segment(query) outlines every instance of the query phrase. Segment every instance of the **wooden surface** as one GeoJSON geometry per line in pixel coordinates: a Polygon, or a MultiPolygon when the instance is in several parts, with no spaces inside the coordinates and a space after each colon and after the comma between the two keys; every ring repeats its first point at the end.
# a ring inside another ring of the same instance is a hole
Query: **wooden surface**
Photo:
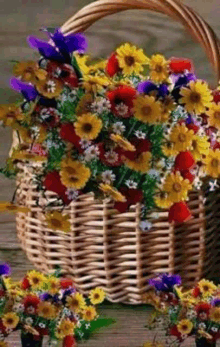
{"type": "MultiPolygon", "coordinates": [[[[139,11],[128,11],[103,19],[90,28],[87,34],[89,41],[89,52],[95,57],[106,57],[121,42],[130,41],[143,47],[149,56],[159,51],[168,57],[173,56],[191,57],[195,63],[197,75],[208,80],[212,84],[214,80],[211,69],[203,51],[184,31],[180,25],[161,15],[139,11]]],[[[0,76],[0,103],[8,103],[16,100],[17,94],[9,89],[9,83],[12,67],[10,60],[36,59],[38,55],[29,48],[26,42],[27,35],[37,35],[43,37],[38,31],[41,26],[56,27],[61,25],[67,19],[84,5],[91,2],[87,0],[1,0],[0,21],[0,76]]],[[[101,308],[101,313],[107,316],[115,318],[118,322],[109,328],[103,329],[89,341],[79,344],[86,347],[141,347],[144,342],[152,338],[144,327],[150,309],[143,306],[136,307],[107,304],[101,308]]],[[[3,213],[0,217],[0,261],[7,261],[12,265],[14,278],[20,278],[31,266],[21,249],[16,237],[14,217],[3,213]]],[[[201,14],[210,24],[220,38],[220,0],[184,0],[185,3],[191,6],[201,14]]],[[[7,129],[0,128],[0,166],[4,163],[10,146],[11,134],[7,129]]],[[[14,183],[0,176],[0,201],[12,198],[14,183]]],[[[10,346],[20,346],[16,335],[11,341],[10,346]]],[[[188,346],[194,346],[189,341],[188,346]]],[[[162,332],[157,332],[160,337],[162,332]]]]}

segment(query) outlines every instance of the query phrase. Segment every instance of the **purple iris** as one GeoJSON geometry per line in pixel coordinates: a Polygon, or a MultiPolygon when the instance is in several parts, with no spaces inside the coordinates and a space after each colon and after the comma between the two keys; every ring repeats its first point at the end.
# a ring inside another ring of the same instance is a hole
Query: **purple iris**
{"type": "Polygon", "coordinates": [[[19,79],[14,77],[10,79],[10,86],[15,90],[21,93],[22,93],[23,97],[28,101],[35,100],[38,95],[38,93],[34,86],[31,84],[23,82],[19,79]]]}
{"type": "Polygon", "coordinates": [[[164,84],[162,84],[158,87],[157,85],[150,81],[139,82],[137,89],[139,93],[149,94],[150,92],[155,91],[157,92],[158,97],[164,97],[169,94],[168,86],[164,84]]]}
{"type": "Polygon", "coordinates": [[[52,299],[53,298],[51,294],[47,293],[42,293],[44,294],[40,294],[40,296],[39,296],[42,301],[47,301],[52,299]]]}
{"type": "Polygon", "coordinates": [[[77,51],[80,53],[84,53],[87,48],[87,41],[84,35],[80,34],[69,34],[65,36],[60,29],[56,29],[54,33],[50,33],[47,29],[44,29],[47,33],[49,37],[53,42],[53,44],[43,40],[37,38],[30,35],[27,40],[31,48],[38,50],[41,55],[45,58],[50,60],[54,60],[58,62],[63,63],[71,64],[71,58],[70,53],[77,51]]]}
{"type": "Polygon", "coordinates": [[[6,275],[7,276],[11,274],[11,267],[6,263],[2,263],[4,264],[0,264],[0,276],[6,275]]]}
{"type": "Polygon", "coordinates": [[[172,291],[174,286],[176,285],[180,285],[181,283],[181,278],[179,275],[175,275],[163,274],[157,277],[150,280],[149,279],[149,284],[154,287],[155,287],[156,290],[161,291],[172,291]]]}
{"type": "Polygon", "coordinates": [[[217,299],[213,299],[211,302],[211,305],[217,307],[219,307],[220,305],[220,298],[215,298],[217,299]]]}

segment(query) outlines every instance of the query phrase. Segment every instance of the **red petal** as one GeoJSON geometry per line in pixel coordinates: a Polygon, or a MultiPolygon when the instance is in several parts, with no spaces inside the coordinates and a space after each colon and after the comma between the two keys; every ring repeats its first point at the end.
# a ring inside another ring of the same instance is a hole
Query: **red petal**
{"type": "Polygon", "coordinates": [[[75,338],[71,335],[66,336],[63,340],[63,347],[72,347],[76,346],[76,342],[75,338]]]}
{"type": "Polygon", "coordinates": [[[196,299],[201,293],[199,287],[195,287],[192,292],[192,294],[196,299]]]}
{"type": "Polygon", "coordinates": [[[73,287],[74,283],[72,279],[68,278],[61,278],[60,283],[62,289],[66,289],[70,287],[73,287]]]}
{"type": "Polygon", "coordinates": [[[64,140],[69,142],[73,144],[78,148],[82,148],[81,147],[79,143],[81,139],[80,137],[76,135],[74,125],[73,127],[72,123],[64,123],[66,124],[62,124],[60,131],[60,137],[64,140]]]}
{"type": "Polygon", "coordinates": [[[193,156],[191,152],[190,151],[186,151],[184,152],[180,152],[177,156],[175,160],[175,169],[181,171],[188,170],[192,168],[195,164],[195,161],[193,156]]]}
{"type": "Polygon", "coordinates": [[[69,204],[70,202],[66,194],[67,189],[62,183],[60,177],[59,172],[55,171],[51,172],[49,172],[45,177],[43,182],[43,186],[48,190],[58,194],[62,199],[65,204],[69,204]]]}
{"type": "Polygon", "coordinates": [[[123,85],[119,86],[113,90],[107,93],[107,97],[109,100],[111,104],[111,108],[113,113],[118,116],[116,108],[118,104],[122,103],[126,105],[128,108],[128,112],[126,116],[123,117],[126,118],[133,116],[132,115],[133,101],[137,94],[137,91],[133,88],[128,86],[123,85]]]}
{"type": "Polygon", "coordinates": [[[174,57],[170,59],[170,69],[172,73],[177,73],[175,74],[182,73],[186,70],[193,72],[194,70],[193,64],[191,60],[190,59],[182,58],[176,58],[174,57]]]}
{"type": "Polygon", "coordinates": [[[188,129],[193,130],[196,135],[197,131],[198,133],[199,127],[192,123],[190,124],[188,124],[187,127],[188,129]]]}
{"type": "Polygon", "coordinates": [[[121,213],[123,213],[127,211],[129,207],[129,205],[128,201],[124,202],[115,202],[114,207],[116,209],[121,213]]]}
{"type": "Polygon", "coordinates": [[[212,146],[212,147],[214,150],[219,149],[220,149],[220,142],[218,142],[216,141],[212,146]]]}
{"type": "Polygon", "coordinates": [[[31,286],[27,278],[28,277],[25,277],[22,282],[21,286],[23,290],[29,289],[31,286]]]}
{"type": "Polygon", "coordinates": [[[117,57],[117,56],[114,52],[110,57],[107,63],[106,70],[107,74],[111,77],[112,77],[117,73],[120,71],[119,63],[117,57]]]}
{"type": "Polygon", "coordinates": [[[181,171],[181,175],[184,179],[188,179],[190,182],[191,183],[194,181],[195,177],[196,176],[192,174],[189,170],[184,170],[186,171],[181,171]]]}
{"type": "Polygon", "coordinates": [[[215,90],[214,92],[213,90],[214,101],[215,103],[219,103],[220,101],[220,91],[219,90],[215,90]]]}
{"type": "Polygon", "coordinates": [[[192,216],[190,211],[186,203],[184,202],[179,202],[172,205],[169,211],[169,222],[173,222],[182,223],[188,221],[192,216]]]}

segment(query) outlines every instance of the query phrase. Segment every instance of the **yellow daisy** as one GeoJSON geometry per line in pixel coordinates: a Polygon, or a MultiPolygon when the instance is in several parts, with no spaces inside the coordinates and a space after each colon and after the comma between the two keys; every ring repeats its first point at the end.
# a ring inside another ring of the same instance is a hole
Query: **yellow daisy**
{"type": "Polygon", "coordinates": [[[215,127],[219,129],[220,129],[220,103],[216,104],[217,103],[212,103],[209,109],[206,113],[209,118],[208,117],[208,122],[210,126],[215,127]]]}
{"type": "Polygon", "coordinates": [[[51,78],[47,77],[47,78],[41,81],[38,81],[36,84],[36,88],[39,93],[47,98],[51,99],[59,96],[61,93],[63,89],[63,85],[61,81],[59,79],[51,78]]]}
{"type": "Polygon", "coordinates": [[[86,321],[90,321],[94,320],[97,314],[95,307],[91,306],[87,306],[83,311],[83,315],[82,315],[84,320],[86,321]]]}
{"type": "Polygon", "coordinates": [[[132,170],[143,173],[147,173],[150,169],[151,165],[151,160],[152,156],[150,152],[144,152],[140,154],[135,160],[125,159],[125,165],[131,169],[132,170]]]}
{"type": "Polygon", "coordinates": [[[45,284],[47,281],[46,277],[41,273],[35,270],[31,270],[33,271],[28,272],[27,277],[28,280],[33,289],[42,289],[45,284]]]}
{"type": "Polygon", "coordinates": [[[118,146],[122,148],[126,151],[130,151],[132,152],[136,150],[135,146],[131,144],[128,140],[120,135],[116,134],[111,134],[110,136],[111,140],[115,142],[118,146]]]}
{"type": "Polygon", "coordinates": [[[103,302],[105,298],[105,291],[101,288],[96,288],[90,292],[89,295],[90,302],[94,305],[95,305],[99,304],[103,302]]]}
{"type": "Polygon", "coordinates": [[[117,189],[113,187],[108,184],[103,184],[102,182],[99,186],[99,188],[102,192],[106,194],[110,197],[115,201],[124,202],[126,201],[126,199],[117,189]]]}
{"type": "Polygon", "coordinates": [[[90,113],[88,113],[78,117],[78,118],[76,122],[74,124],[76,134],[81,138],[87,140],[93,140],[97,138],[102,128],[102,123],[101,119],[97,117],[97,116],[90,113]]]}
{"type": "Polygon", "coordinates": [[[58,339],[62,339],[69,335],[73,335],[74,333],[75,323],[70,321],[69,319],[63,319],[59,325],[58,326],[55,334],[58,339]]]}
{"type": "Polygon", "coordinates": [[[160,83],[167,81],[167,80],[169,76],[168,66],[169,62],[166,60],[164,56],[160,54],[155,54],[157,55],[153,55],[150,60],[150,78],[153,82],[160,83]]]}
{"type": "Polygon", "coordinates": [[[166,192],[162,191],[160,192],[155,194],[154,201],[157,206],[158,207],[163,209],[167,209],[171,207],[173,203],[172,202],[170,199],[169,194],[166,192]]]}
{"type": "Polygon", "coordinates": [[[89,67],[89,72],[90,74],[99,73],[105,71],[106,66],[107,64],[107,60],[103,60],[99,61],[95,63],[90,64],[89,67]]]}
{"type": "Polygon", "coordinates": [[[64,185],[69,188],[77,189],[81,189],[84,188],[90,177],[91,173],[90,169],[88,168],[80,162],[67,158],[68,159],[64,159],[61,163],[61,169],[60,174],[61,180],[64,185]]]}
{"type": "Polygon", "coordinates": [[[82,294],[78,293],[76,293],[67,297],[67,300],[66,298],[67,305],[72,312],[77,313],[78,313],[83,310],[86,306],[86,302],[82,294]]]}
{"type": "Polygon", "coordinates": [[[199,115],[205,112],[207,108],[211,107],[211,103],[213,99],[212,93],[207,84],[207,83],[201,80],[196,80],[198,81],[191,81],[188,85],[187,87],[182,87],[180,91],[182,98],[180,99],[180,103],[184,104],[185,109],[190,113],[194,113],[198,115],[199,115]]]}
{"type": "Polygon", "coordinates": [[[218,149],[215,150],[209,149],[209,151],[206,157],[206,158],[203,159],[204,164],[205,164],[204,169],[205,173],[214,178],[218,178],[220,174],[220,150],[218,149]]]}
{"type": "Polygon", "coordinates": [[[57,313],[57,308],[52,304],[49,302],[44,301],[39,303],[37,311],[39,316],[44,318],[47,319],[52,319],[56,318],[58,311],[57,313]]]}
{"type": "Polygon", "coordinates": [[[26,213],[31,211],[28,207],[20,206],[17,205],[13,203],[5,202],[0,202],[0,212],[6,212],[15,213],[19,212],[22,213],[26,213]]]}
{"type": "Polygon", "coordinates": [[[138,74],[143,71],[143,65],[149,64],[149,58],[144,54],[142,49],[138,49],[137,47],[132,45],[128,43],[126,43],[122,45],[116,50],[117,58],[119,63],[119,67],[122,69],[123,75],[129,75],[134,74],[132,73],[138,74]]]}
{"type": "Polygon", "coordinates": [[[192,142],[194,134],[193,130],[189,130],[184,124],[177,124],[179,125],[175,125],[171,131],[170,136],[170,141],[173,142],[173,149],[178,152],[185,151],[190,148],[190,147],[192,144],[192,142]]]}
{"type": "Polygon", "coordinates": [[[214,293],[217,288],[213,282],[211,281],[207,281],[209,280],[202,279],[202,280],[198,282],[198,286],[204,297],[205,296],[210,296],[214,293]]]}
{"type": "Polygon", "coordinates": [[[189,181],[189,180],[183,178],[179,172],[169,174],[165,179],[163,186],[163,190],[169,193],[169,199],[174,203],[179,202],[183,200],[186,200],[188,193],[188,191],[193,188],[192,187],[189,181]]]}
{"type": "Polygon", "coordinates": [[[47,131],[43,126],[39,126],[38,129],[37,133],[33,133],[30,128],[19,127],[18,126],[16,130],[18,130],[20,137],[23,143],[32,144],[33,142],[41,144],[42,143],[46,140],[47,135],[47,131]]]}
{"type": "Polygon", "coordinates": [[[92,94],[86,93],[88,94],[83,95],[80,100],[77,106],[75,111],[77,116],[83,115],[81,114],[89,113],[91,106],[94,101],[94,96],[93,98],[92,94]]]}
{"type": "Polygon", "coordinates": [[[89,59],[89,55],[81,55],[77,53],[74,54],[75,57],[81,72],[82,72],[83,75],[88,74],[89,74],[90,69],[89,68],[87,64],[87,63],[89,59]]]}
{"type": "Polygon", "coordinates": [[[183,335],[187,335],[190,334],[193,328],[193,324],[190,320],[186,319],[184,319],[180,321],[177,326],[178,331],[183,335]]]}
{"type": "Polygon", "coordinates": [[[91,93],[96,94],[101,91],[105,88],[110,84],[110,80],[106,77],[102,77],[95,75],[96,76],[90,75],[85,75],[83,79],[82,87],[86,90],[87,93],[91,93]]]}
{"type": "Polygon", "coordinates": [[[21,111],[19,107],[13,104],[9,105],[0,105],[0,121],[2,121],[5,126],[9,126],[14,127],[18,122],[19,121],[23,120],[24,116],[21,111]]]}
{"type": "Polygon", "coordinates": [[[145,95],[146,96],[138,96],[134,101],[134,107],[133,112],[134,110],[134,116],[139,120],[145,123],[155,124],[159,122],[161,117],[162,111],[161,103],[154,98],[153,96],[149,96],[145,95]]]}
{"type": "Polygon", "coordinates": [[[210,317],[209,315],[210,320],[216,323],[220,323],[220,307],[213,307],[210,311],[210,317]]]}
{"type": "Polygon", "coordinates": [[[47,222],[47,227],[53,230],[60,230],[66,232],[70,232],[71,230],[71,224],[69,220],[70,219],[69,215],[64,215],[60,212],[56,211],[54,211],[46,214],[45,213],[46,224],[47,222]]]}
{"type": "Polygon", "coordinates": [[[47,282],[49,286],[49,292],[53,295],[58,293],[60,289],[60,280],[58,278],[54,277],[49,277],[48,280],[48,282],[47,282]]]}
{"type": "Polygon", "coordinates": [[[210,143],[208,140],[208,136],[200,136],[195,134],[193,137],[192,142],[192,147],[190,150],[193,156],[196,161],[200,161],[201,160],[203,156],[207,156],[208,152],[209,154],[210,143]]]}
{"type": "Polygon", "coordinates": [[[161,147],[162,149],[163,154],[167,156],[168,157],[176,156],[178,153],[179,152],[175,149],[174,148],[174,143],[170,141],[169,141],[161,147]]]}
{"type": "Polygon", "coordinates": [[[46,78],[47,74],[48,73],[44,70],[39,68],[39,66],[36,62],[32,61],[28,61],[24,62],[20,62],[15,65],[13,69],[13,74],[18,77],[21,77],[21,79],[28,82],[35,83],[39,80],[43,80],[46,78]]]}
{"type": "Polygon", "coordinates": [[[42,162],[47,160],[47,158],[46,156],[42,156],[32,152],[24,151],[26,150],[23,150],[19,151],[15,151],[12,156],[13,161],[14,160],[27,161],[42,162]]]}
{"type": "Polygon", "coordinates": [[[162,108],[162,110],[160,120],[161,123],[167,122],[169,120],[171,113],[175,108],[176,106],[175,102],[172,97],[168,96],[166,96],[161,104],[162,108]]]}
{"type": "Polygon", "coordinates": [[[4,314],[2,318],[3,325],[7,328],[10,329],[15,329],[17,326],[19,322],[19,317],[16,313],[12,312],[7,312],[9,313],[4,314]]]}

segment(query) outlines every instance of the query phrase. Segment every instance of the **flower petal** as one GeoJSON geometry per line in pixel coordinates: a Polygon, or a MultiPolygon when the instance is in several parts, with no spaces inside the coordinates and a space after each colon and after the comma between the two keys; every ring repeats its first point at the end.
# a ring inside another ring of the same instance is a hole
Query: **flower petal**
{"type": "Polygon", "coordinates": [[[6,263],[2,264],[0,264],[0,276],[5,275],[10,275],[11,271],[11,270],[10,266],[6,263]]]}
{"type": "Polygon", "coordinates": [[[64,62],[64,58],[63,57],[52,45],[45,41],[32,36],[28,36],[27,40],[31,48],[36,49],[37,49],[42,56],[47,59],[56,60],[54,61],[64,62]]]}
{"type": "Polygon", "coordinates": [[[87,40],[84,35],[77,33],[79,34],[70,34],[66,36],[65,37],[65,42],[68,48],[70,53],[76,51],[77,51],[80,53],[85,53],[86,49],[87,51],[88,44],[87,40]]]}
{"type": "Polygon", "coordinates": [[[10,82],[10,86],[15,90],[21,93],[22,93],[23,97],[29,101],[34,100],[35,100],[38,95],[38,93],[34,86],[30,84],[23,82],[20,80],[16,78],[11,78],[10,82]]]}
{"type": "Polygon", "coordinates": [[[59,50],[59,51],[62,55],[64,57],[65,61],[67,64],[71,64],[70,52],[68,46],[65,41],[65,37],[64,36],[59,29],[56,29],[55,33],[54,34],[50,34],[51,39],[52,39],[56,46],[59,50]]]}

